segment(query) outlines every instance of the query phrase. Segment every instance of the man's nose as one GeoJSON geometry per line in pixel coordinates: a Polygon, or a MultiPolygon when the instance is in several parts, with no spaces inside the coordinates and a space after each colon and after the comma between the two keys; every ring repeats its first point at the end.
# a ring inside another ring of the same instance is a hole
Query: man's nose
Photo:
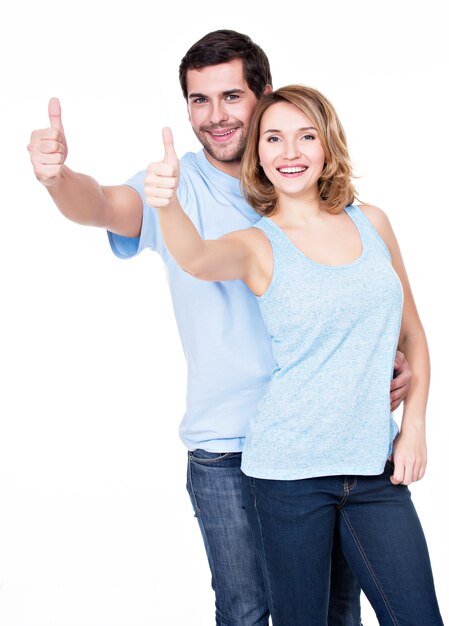
{"type": "Polygon", "coordinates": [[[228,120],[229,116],[223,103],[221,101],[212,104],[212,107],[210,120],[212,124],[219,124],[228,120]]]}

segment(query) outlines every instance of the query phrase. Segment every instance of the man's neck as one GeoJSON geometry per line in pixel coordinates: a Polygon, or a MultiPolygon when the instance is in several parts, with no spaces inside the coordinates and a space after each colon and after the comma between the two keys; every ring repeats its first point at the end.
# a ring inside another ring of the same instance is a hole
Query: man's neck
{"type": "Polygon", "coordinates": [[[224,173],[233,177],[239,179],[241,174],[241,161],[229,161],[231,162],[220,161],[214,158],[205,150],[204,151],[207,160],[217,169],[224,173]]]}

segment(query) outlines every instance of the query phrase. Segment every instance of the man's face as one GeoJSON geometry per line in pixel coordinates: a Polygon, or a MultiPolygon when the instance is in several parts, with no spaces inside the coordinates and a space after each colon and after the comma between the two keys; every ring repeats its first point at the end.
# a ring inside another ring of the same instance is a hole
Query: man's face
{"type": "Polygon", "coordinates": [[[240,161],[245,147],[248,128],[257,100],[256,96],[250,89],[243,76],[243,68],[241,59],[235,59],[226,63],[206,67],[200,70],[189,69],[187,73],[188,111],[193,130],[206,151],[207,158],[217,168],[233,174],[236,166],[240,167],[240,161]]]}

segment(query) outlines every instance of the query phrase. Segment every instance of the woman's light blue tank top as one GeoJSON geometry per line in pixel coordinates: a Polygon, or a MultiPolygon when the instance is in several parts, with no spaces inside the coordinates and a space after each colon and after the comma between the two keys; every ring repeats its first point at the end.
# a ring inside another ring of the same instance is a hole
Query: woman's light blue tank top
{"type": "Polygon", "coordinates": [[[273,276],[269,288],[258,300],[263,318],[272,339],[273,352],[277,365],[249,429],[242,459],[242,469],[245,474],[259,478],[286,480],[333,475],[374,475],[382,473],[398,429],[390,413],[390,387],[401,322],[403,295],[401,282],[393,268],[388,248],[359,207],[352,205],[344,209],[357,228],[362,242],[362,253],[353,263],[335,266],[319,264],[303,254],[273,221],[265,217],[255,224],[271,242],[274,260],[273,276]]]}

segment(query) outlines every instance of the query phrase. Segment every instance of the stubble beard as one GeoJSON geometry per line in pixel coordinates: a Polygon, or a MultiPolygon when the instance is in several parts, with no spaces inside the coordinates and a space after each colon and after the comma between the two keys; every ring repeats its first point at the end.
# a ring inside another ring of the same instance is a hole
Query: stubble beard
{"type": "MultiPolygon", "coordinates": [[[[246,139],[247,141],[246,133],[242,132],[237,145],[231,150],[226,148],[220,149],[211,145],[207,138],[206,132],[202,130],[197,130],[193,128],[195,135],[209,155],[217,161],[225,163],[241,162],[246,145],[246,139]]],[[[243,125],[239,128],[243,129],[243,125]]]]}

